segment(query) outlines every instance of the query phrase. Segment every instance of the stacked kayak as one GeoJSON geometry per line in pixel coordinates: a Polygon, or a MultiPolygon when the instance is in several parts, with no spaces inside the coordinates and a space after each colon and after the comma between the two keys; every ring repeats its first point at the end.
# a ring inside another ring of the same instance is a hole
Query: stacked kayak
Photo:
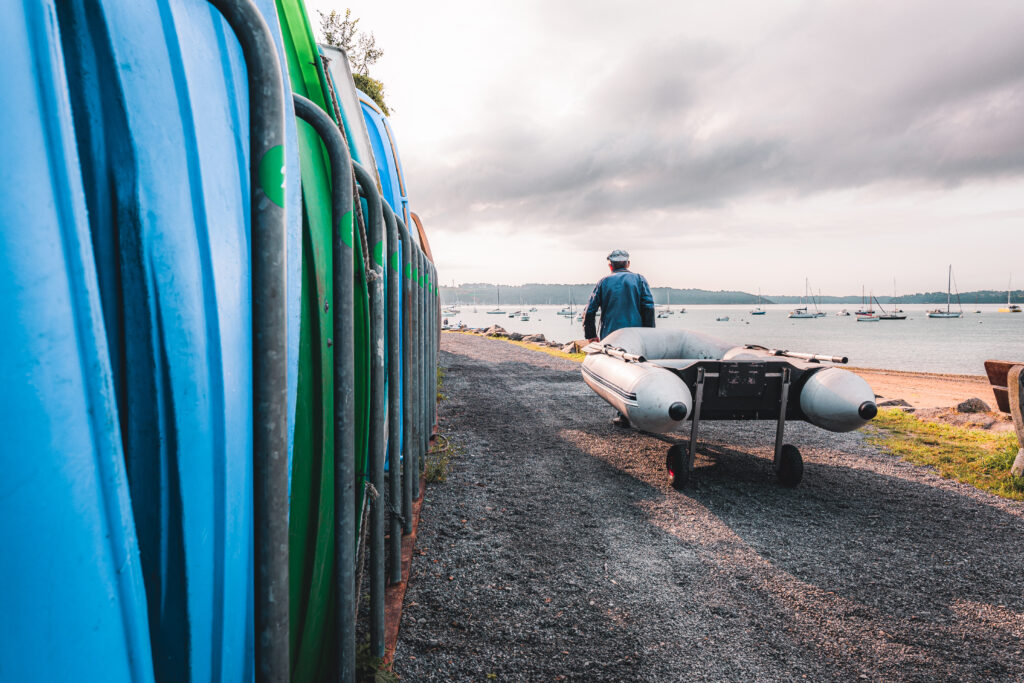
{"type": "MultiPolygon", "coordinates": [[[[374,441],[413,459],[389,466],[392,480],[412,479],[427,441],[404,448],[388,444],[388,419],[402,425],[415,413],[417,434],[428,434],[431,409],[418,405],[434,395],[425,368],[436,364],[435,319],[425,314],[409,320],[412,345],[371,319],[370,268],[421,273],[423,287],[406,287],[384,314],[394,317],[408,304],[425,313],[436,303],[433,268],[413,238],[406,258],[384,238],[366,243],[367,227],[379,187],[366,186],[342,217],[331,210],[334,173],[321,135],[294,115],[292,93],[306,97],[332,118],[356,160],[371,170],[399,168],[394,148],[387,160],[375,160],[361,111],[342,112],[336,101],[358,102],[350,76],[329,80],[301,0],[254,0],[255,26],[275,45],[284,90],[283,144],[261,158],[250,154],[252,75],[237,34],[214,5],[198,0],[45,0],[14,5],[0,26],[5,65],[0,121],[16,161],[2,169],[0,259],[8,276],[0,284],[0,358],[4,483],[0,485],[0,543],[13,562],[0,563],[0,680],[246,681],[281,675],[261,652],[284,650],[287,677],[313,681],[354,666],[354,646],[338,647],[339,628],[356,617],[337,612],[339,576],[354,569],[360,544],[336,544],[336,489],[346,485],[356,493],[351,511],[359,540],[367,537],[366,511],[384,515],[384,498],[373,504],[367,495],[374,441]],[[280,261],[287,272],[285,353],[279,399],[287,418],[286,507],[272,513],[289,528],[282,570],[289,587],[286,601],[261,591],[259,501],[256,402],[254,335],[254,208],[269,201],[282,207],[286,221],[280,261]],[[372,340],[398,348],[399,402],[371,434],[371,405],[386,404],[387,382],[371,384],[372,340]],[[354,302],[352,378],[335,387],[334,309],[341,295],[354,302]],[[345,456],[352,480],[335,480],[338,390],[353,396],[354,417],[341,426],[355,444],[345,456]],[[289,606],[285,646],[256,637],[262,605],[276,600],[289,606]],[[355,260],[349,292],[334,291],[335,229],[355,260]]],[[[407,197],[390,202],[408,224],[407,197]]],[[[371,645],[379,649],[382,624],[373,623],[371,645]]]]}

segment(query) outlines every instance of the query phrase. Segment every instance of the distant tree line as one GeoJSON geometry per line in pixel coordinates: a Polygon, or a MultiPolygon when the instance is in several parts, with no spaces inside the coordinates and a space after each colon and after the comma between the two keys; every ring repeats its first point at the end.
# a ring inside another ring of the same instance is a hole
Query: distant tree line
{"type": "MultiPolygon", "coordinates": [[[[465,283],[456,287],[440,286],[443,304],[466,304],[495,305],[500,294],[501,304],[518,304],[584,304],[588,301],[594,287],[594,283],[578,284],[529,284],[514,286],[497,285],[488,283],[465,283]]],[[[740,291],[724,290],[684,289],[661,287],[651,287],[657,305],[671,304],[677,306],[705,304],[757,304],[758,295],[740,291]]],[[[946,303],[946,292],[935,291],[897,296],[880,296],[875,298],[881,303],[933,304],[946,303]]],[[[960,293],[960,301],[965,305],[1006,303],[1006,290],[978,290],[960,293]]],[[[862,302],[861,294],[856,295],[815,297],[818,303],[834,303],[858,305],[862,302]]],[[[801,302],[802,297],[786,295],[761,296],[761,304],[793,304],[801,302]]],[[[1024,290],[1016,290],[1012,295],[1012,301],[1024,304],[1024,290]]]]}

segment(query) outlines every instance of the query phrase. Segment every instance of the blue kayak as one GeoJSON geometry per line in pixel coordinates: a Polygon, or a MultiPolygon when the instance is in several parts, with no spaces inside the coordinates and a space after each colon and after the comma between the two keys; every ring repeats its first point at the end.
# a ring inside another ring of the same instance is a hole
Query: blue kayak
{"type": "MultiPolygon", "coordinates": [[[[0,526],[0,545],[14,562],[0,563],[0,680],[250,680],[252,676],[252,378],[249,254],[249,177],[246,70],[237,39],[214,8],[203,2],[171,3],[150,0],[52,1],[16,4],[0,26],[5,61],[4,93],[19,105],[2,107],[0,122],[17,163],[5,165],[0,206],[0,260],[9,275],[0,285],[5,334],[0,337],[4,484],[0,484],[0,516],[19,523],[0,526]]],[[[289,413],[293,424],[298,353],[298,258],[290,259],[289,413]]],[[[301,211],[290,211],[289,252],[299,253],[301,211]]],[[[257,2],[282,49],[274,5],[257,2]]],[[[299,207],[298,182],[286,186],[288,206],[299,207]]],[[[286,159],[288,177],[299,178],[295,152],[286,159]]],[[[288,147],[295,151],[294,117],[289,113],[288,147]]]]}

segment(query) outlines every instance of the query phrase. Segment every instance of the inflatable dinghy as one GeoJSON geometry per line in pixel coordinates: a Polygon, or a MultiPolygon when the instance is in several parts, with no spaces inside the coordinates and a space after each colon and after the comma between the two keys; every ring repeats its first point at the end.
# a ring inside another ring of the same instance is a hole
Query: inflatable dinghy
{"type": "Polygon", "coordinates": [[[802,477],[803,463],[797,447],[783,443],[785,420],[803,420],[828,431],[843,432],[858,429],[878,413],[872,389],[860,376],[832,365],[847,363],[847,358],[784,351],[753,345],[736,346],[710,336],[690,331],[625,327],[584,348],[587,356],[581,367],[584,381],[638,429],[662,434],[690,427],[689,446],[678,444],[670,449],[666,461],[675,488],[682,488],[692,472],[700,420],[777,420],[774,467],[782,484],[795,487],[802,477]]]}

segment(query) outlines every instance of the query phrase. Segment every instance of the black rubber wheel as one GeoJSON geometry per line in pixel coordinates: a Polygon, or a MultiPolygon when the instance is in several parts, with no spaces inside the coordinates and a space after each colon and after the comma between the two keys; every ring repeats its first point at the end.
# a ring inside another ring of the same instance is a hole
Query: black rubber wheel
{"type": "Polygon", "coordinates": [[[776,473],[779,481],[784,487],[793,488],[797,486],[802,479],[803,473],[803,464],[801,455],[799,451],[795,446],[788,444],[784,444],[781,449],[779,465],[776,473]]]}
{"type": "Polygon", "coordinates": [[[687,466],[687,446],[683,444],[676,444],[668,449],[666,456],[666,468],[672,480],[671,485],[677,490],[682,490],[688,481],[690,472],[687,466]]]}

